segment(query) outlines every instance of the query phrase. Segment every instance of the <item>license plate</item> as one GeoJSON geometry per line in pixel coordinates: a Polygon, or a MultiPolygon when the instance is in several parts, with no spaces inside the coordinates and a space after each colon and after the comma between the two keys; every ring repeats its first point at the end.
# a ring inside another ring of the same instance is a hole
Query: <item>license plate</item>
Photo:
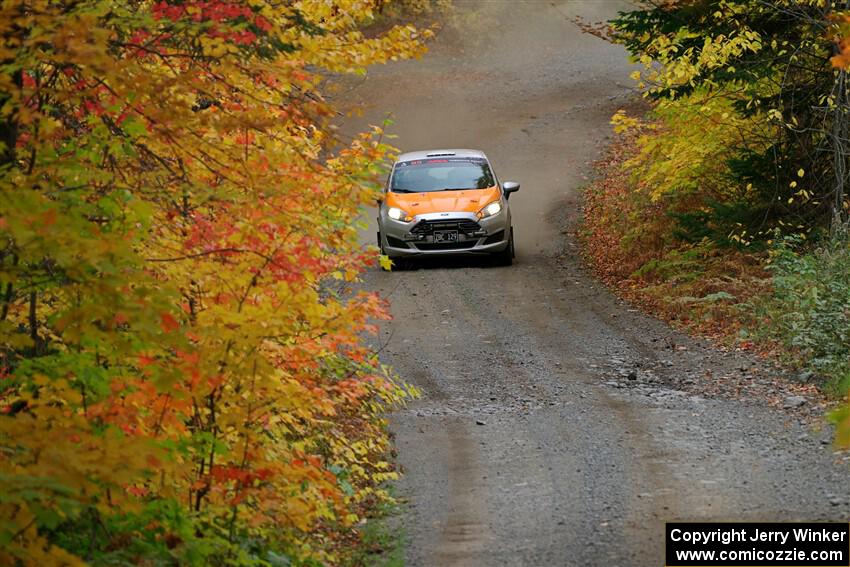
{"type": "Polygon", "coordinates": [[[434,241],[439,243],[440,242],[458,242],[458,231],[434,231],[434,241]]]}

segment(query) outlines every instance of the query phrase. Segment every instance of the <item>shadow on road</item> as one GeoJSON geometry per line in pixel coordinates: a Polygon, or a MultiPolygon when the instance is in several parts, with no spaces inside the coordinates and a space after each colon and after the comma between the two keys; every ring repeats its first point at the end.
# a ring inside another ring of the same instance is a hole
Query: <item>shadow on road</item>
{"type": "Polygon", "coordinates": [[[462,269],[469,268],[492,269],[499,269],[510,268],[510,266],[501,266],[495,263],[493,259],[487,256],[473,256],[451,256],[429,257],[410,259],[406,259],[401,262],[394,265],[392,271],[410,271],[440,269],[462,269]]]}

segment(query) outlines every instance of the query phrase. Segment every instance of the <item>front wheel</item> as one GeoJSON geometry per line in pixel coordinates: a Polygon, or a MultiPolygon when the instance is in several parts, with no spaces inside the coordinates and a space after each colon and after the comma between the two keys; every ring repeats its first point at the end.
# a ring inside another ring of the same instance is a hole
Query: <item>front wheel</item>
{"type": "Polygon", "coordinates": [[[504,250],[493,255],[494,263],[499,266],[508,266],[512,265],[515,254],[513,229],[511,227],[510,231],[509,244],[504,250]]]}
{"type": "MultiPolygon", "coordinates": [[[[411,264],[411,260],[399,257],[391,257],[392,267],[391,269],[382,264],[380,266],[383,271],[403,271],[410,268],[411,264]]],[[[379,249],[381,255],[386,255],[386,251],[383,245],[383,241],[380,232],[377,232],[377,241],[379,249]]]]}
{"type": "MultiPolygon", "coordinates": [[[[380,255],[385,256],[386,252],[383,245],[382,237],[380,232],[377,232],[377,243],[379,250],[380,255]]],[[[390,271],[390,269],[383,264],[379,262],[379,265],[382,271],[390,271]]]]}

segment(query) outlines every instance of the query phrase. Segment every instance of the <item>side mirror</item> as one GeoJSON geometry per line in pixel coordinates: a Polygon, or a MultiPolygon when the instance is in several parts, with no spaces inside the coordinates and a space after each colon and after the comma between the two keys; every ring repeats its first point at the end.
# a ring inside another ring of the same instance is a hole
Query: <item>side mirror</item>
{"type": "Polygon", "coordinates": [[[520,184],[516,182],[510,181],[505,181],[502,185],[502,189],[507,199],[511,193],[516,192],[520,189],[520,184]]]}

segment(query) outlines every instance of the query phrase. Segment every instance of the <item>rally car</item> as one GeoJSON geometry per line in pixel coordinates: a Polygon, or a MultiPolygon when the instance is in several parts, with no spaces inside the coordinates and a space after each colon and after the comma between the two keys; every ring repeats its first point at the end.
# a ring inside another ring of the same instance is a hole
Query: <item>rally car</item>
{"type": "Polygon", "coordinates": [[[478,150],[451,149],[409,152],[402,154],[392,168],[379,206],[377,239],[381,253],[387,256],[397,265],[418,257],[445,255],[490,255],[500,265],[511,265],[515,254],[513,231],[508,199],[510,194],[519,190],[520,184],[510,181],[500,182],[484,153],[478,150]]]}

